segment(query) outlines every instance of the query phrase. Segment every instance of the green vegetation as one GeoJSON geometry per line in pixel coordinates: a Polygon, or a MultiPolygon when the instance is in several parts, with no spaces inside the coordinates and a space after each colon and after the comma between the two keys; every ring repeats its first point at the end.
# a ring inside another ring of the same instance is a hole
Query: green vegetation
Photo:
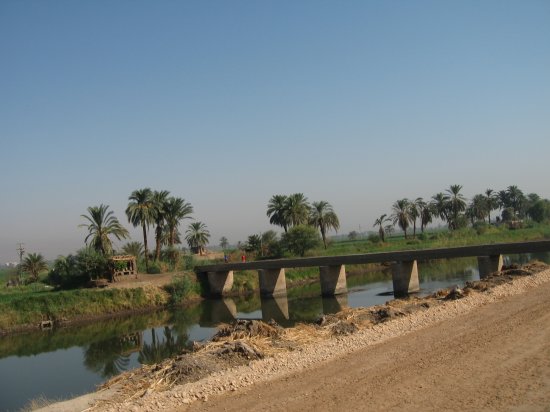
{"type": "Polygon", "coordinates": [[[63,321],[67,319],[83,318],[131,310],[135,311],[148,308],[165,306],[168,302],[167,294],[147,292],[140,288],[134,289],[122,289],[92,290],[86,289],[70,291],[6,294],[0,295],[0,330],[9,330],[21,325],[39,325],[43,320],[63,321]]]}
{"type": "Polygon", "coordinates": [[[127,238],[129,235],[128,231],[120,224],[117,218],[113,216],[113,212],[108,210],[108,205],[103,205],[88,207],[88,215],[80,215],[89,222],[79,226],[88,228],[88,235],[85,239],[85,243],[104,256],[111,255],[113,250],[110,236],[114,236],[119,240],[127,238]]]}

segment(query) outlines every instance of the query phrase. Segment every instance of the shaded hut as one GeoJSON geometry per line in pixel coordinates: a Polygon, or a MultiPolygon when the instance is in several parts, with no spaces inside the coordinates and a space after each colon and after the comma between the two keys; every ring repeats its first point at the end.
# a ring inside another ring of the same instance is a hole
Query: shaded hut
{"type": "Polygon", "coordinates": [[[116,282],[120,276],[135,275],[136,279],[138,274],[137,270],[136,257],[132,255],[118,255],[110,258],[109,267],[110,267],[111,279],[112,282],[116,282]]]}

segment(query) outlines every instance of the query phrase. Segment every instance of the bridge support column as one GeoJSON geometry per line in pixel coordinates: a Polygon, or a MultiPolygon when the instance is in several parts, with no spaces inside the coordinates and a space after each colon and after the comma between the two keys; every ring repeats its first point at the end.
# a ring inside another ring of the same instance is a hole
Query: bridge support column
{"type": "Polygon", "coordinates": [[[280,296],[287,294],[286,285],[285,269],[283,268],[281,269],[267,269],[259,270],[259,278],[260,294],[267,297],[272,296],[280,296]]]}
{"type": "Polygon", "coordinates": [[[502,255],[493,255],[491,256],[482,256],[478,257],[478,264],[480,279],[486,278],[490,273],[497,272],[501,270],[503,265],[503,259],[502,255]]]}
{"type": "Polygon", "coordinates": [[[218,297],[225,295],[229,293],[233,285],[233,271],[218,271],[216,272],[207,272],[208,281],[211,295],[218,297]]]}
{"type": "Polygon", "coordinates": [[[419,291],[419,279],[418,275],[417,260],[397,262],[392,265],[392,277],[394,293],[394,297],[405,297],[410,293],[419,291]]]}
{"type": "Polygon", "coordinates": [[[340,265],[336,266],[320,266],[320,276],[321,288],[322,296],[331,296],[339,294],[347,293],[347,285],[346,278],[345,265],[340,265]]]}

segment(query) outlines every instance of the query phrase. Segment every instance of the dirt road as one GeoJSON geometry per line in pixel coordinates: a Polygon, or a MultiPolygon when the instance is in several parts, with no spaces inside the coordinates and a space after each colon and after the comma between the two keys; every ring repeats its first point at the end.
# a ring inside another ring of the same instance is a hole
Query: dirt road
{"type": "Polygon", "coordinates": [[[524,293],[506,298],[436,324],[351,353],[309,369],[279,379],[242,388],[237,391],[209,397],[207,402],[196,402],[174,410],[179,411],[272,411],[399,410],[476,410],[550,411],[550,281],[524,293]]]}

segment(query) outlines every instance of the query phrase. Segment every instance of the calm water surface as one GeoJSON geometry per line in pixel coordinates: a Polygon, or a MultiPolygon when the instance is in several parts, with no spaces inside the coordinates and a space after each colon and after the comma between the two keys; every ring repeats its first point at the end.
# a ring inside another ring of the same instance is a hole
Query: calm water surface
{"type": "MultiPolygon", "coordinates": [[[[359,268],[358,273],[348,277],[348,294],[330,298],[320,298],[320,285],[316,283],[288,291],[288,298],[265,299],[255,296],[239,299],[208,300],[189,308],[166,311],[96,322],[84,326],[10,336],[0,338],[0,411],[17,411],[31,400],[41,396],[51,399],[68,398],[90,392],[98,385],[121,372],[147,364],[155,363],[178,353],[193,342],[210,339],[220,322],[229,322],[236,318],[274,320],[284,326],[291,326],[300,321],[313,321],[323,314],[336,312],[345,307],[362,307],[382,304],[391,299],[392,285],[391,272],[362,272],[359,268]]],[[[456,284],[463,285],[466,281],[479,279],[476,258],[467,258],[419,264],[421,295],[456,284]]],[[[550,263],[550,254],[508,256],[508,262],[526,262],[534,258],[550,263]]]]}

